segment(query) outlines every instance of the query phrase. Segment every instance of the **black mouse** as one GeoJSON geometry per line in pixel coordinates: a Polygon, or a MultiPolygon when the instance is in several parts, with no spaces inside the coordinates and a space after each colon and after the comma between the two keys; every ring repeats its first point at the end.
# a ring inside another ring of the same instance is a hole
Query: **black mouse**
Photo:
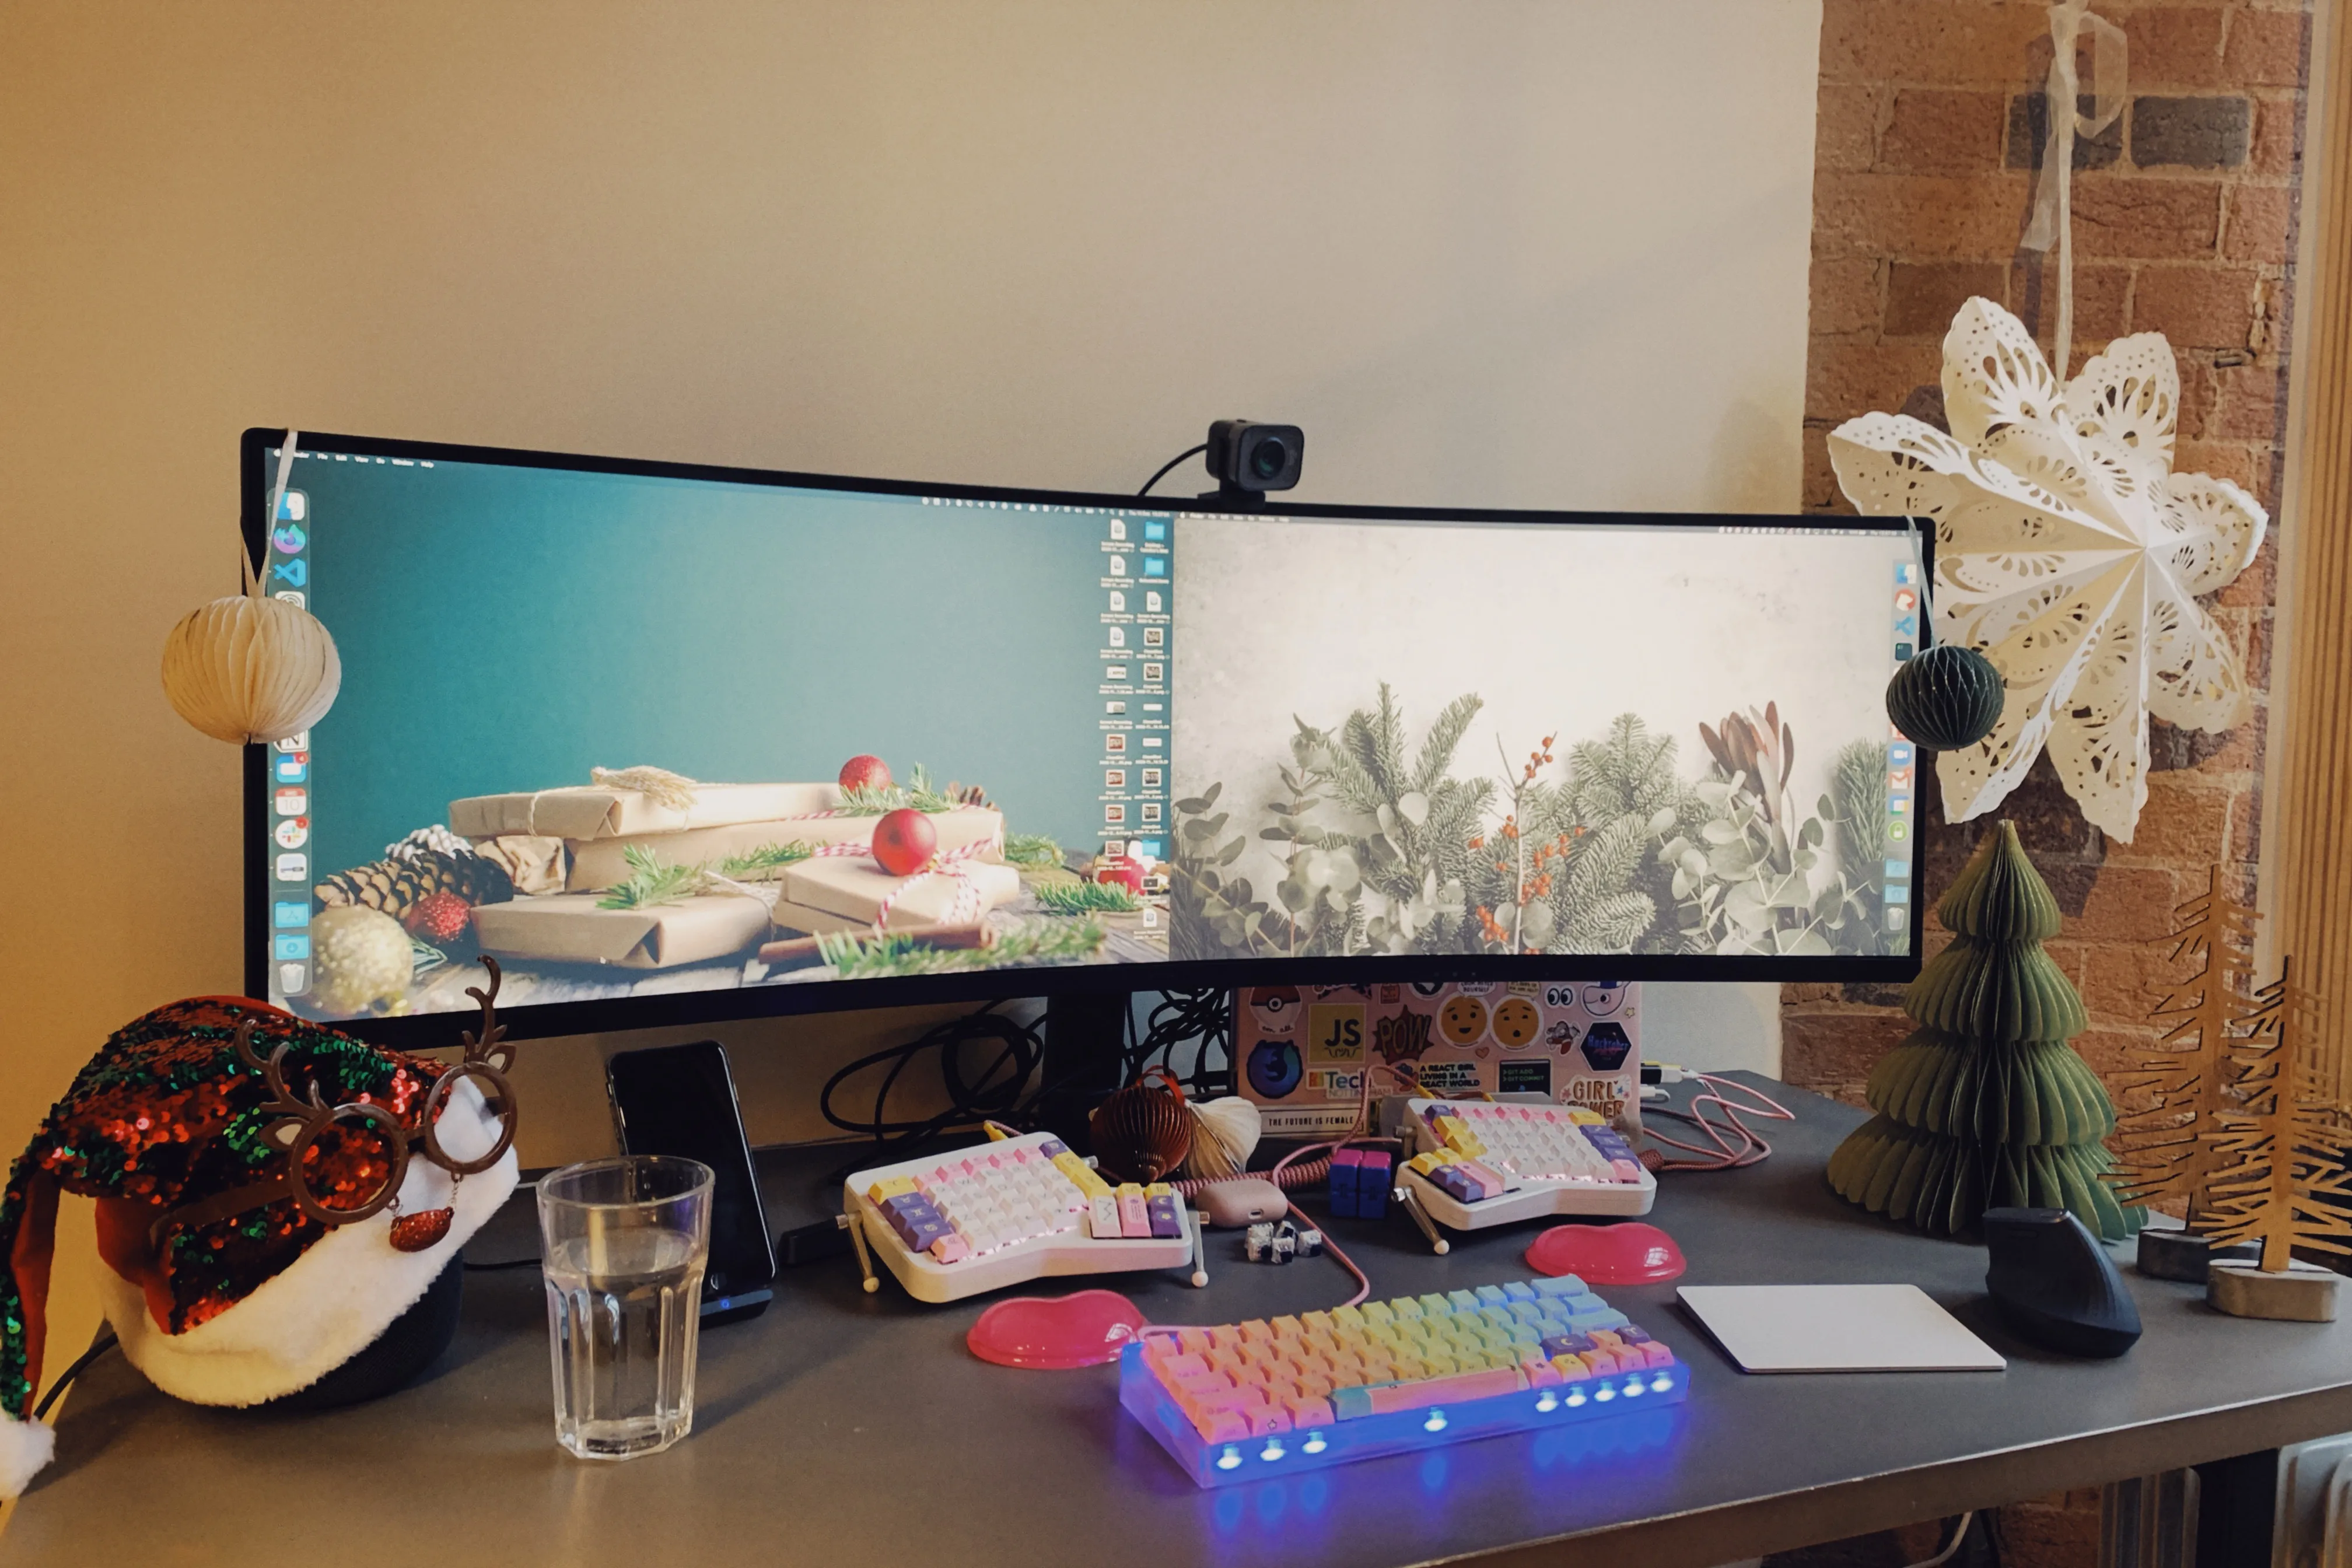
{"type": "Polygon", "coordinates": [[[1985,1210],[1981,1222],[1989,1256],[1987,1288],[2009,1328],[2030,1342],[2071,1355],[2105,1358],[2121,1356],[2142,1336],[2141,1320],[2117,1268],[2083,1223],[2066,1209],[2011,1207],[1985,1210]]]}

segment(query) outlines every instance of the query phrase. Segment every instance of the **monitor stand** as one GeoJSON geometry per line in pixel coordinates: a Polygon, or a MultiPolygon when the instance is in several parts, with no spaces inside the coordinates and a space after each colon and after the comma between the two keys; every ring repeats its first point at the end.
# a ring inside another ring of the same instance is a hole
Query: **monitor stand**
{"type": "Polygon", "coordinates": [[[1092,1109],[1121,1086],[1126,1034],[1133,994],[1125,991],[1048,995],[1043,1027],[1045,1051],[1040,1079],[1045,1089],[1037,1101],[1037,1125],[1051,1131],[1082,1155],[1090,1152],[1087,1119],[1092,1109]]]}

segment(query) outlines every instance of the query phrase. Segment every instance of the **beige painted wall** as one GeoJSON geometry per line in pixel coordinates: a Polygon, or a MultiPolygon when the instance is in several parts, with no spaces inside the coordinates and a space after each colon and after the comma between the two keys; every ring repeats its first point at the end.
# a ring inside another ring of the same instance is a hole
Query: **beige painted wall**
{"type": "MultiPolygon", "coordinates": [[[[155,681],[159,641],[176,616],[232,584],[236,433],[251,424],[796,468],[1119,490],[1226,414],[1300,421],[1310,434],[1306,500],[1787,510],[1796,502],[1819,0],[1583,0],[1578,4],[1064,3],[541,5],[415,0],[387,7],[22,0],[0,10],[0,1150],[15,1149],[108,1028],[165,999],[238,984],[236,758],[174,721],[155,681]]],[[[807,1072],[872,1026],[731,1034],[756,1079],[755,1137],[808,1132],[807,1072]]],[[[604,1137],[591,1048],[537,1052],[530,1159],[558,1159],[604,1137]]]]}

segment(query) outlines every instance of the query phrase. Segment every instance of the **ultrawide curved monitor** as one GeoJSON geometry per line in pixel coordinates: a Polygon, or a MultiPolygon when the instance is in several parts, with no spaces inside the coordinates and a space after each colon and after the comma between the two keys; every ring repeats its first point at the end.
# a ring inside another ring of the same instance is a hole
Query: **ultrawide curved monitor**
{"type": "Polygon", "coordinates": [[[307,605],[333,633],[343,662],[341,697],[310,733],[247,752],[248,988],[287,1007],[391,1041],[440,1039],[495,955],[505,973],[501,1015],[523,1034],[926,1001],[1205,984],[1654,979],[1897,980],[1916,973],[1915,758],[1884,711],[1885,681],[1917,643],[1926,563],[1909,529],[1867,520],[1296,506],[1228,512],[1209,502],[912,484],[305,435],[269,525],[280,432],[248,431],[243,449],[247,542],[275,593],[307,605]]]}

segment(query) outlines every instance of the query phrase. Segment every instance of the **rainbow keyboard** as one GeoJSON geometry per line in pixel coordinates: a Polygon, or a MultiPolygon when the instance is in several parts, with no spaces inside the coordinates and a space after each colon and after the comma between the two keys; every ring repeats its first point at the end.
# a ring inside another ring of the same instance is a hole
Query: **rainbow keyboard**
{"type": "Polygon", "coordinates": [[[1120,1402],[1202,1487],[1208,1488],[1454,1442],[1605,1417],[1636,1406],[1677,1403],[1687,1395],[1688,1369],[1574,1277],[1564,1275],[1227,1325],[1150,1332],[1121,1352],[1120,1402]]]}
{"type": "Polygon", "coordinates": [[[1181,1198],[1167,1186],[1112,1185],[1049,1133],[1036,1132],[856,1173],[845,1183],[844,1205],[881,1262],[918,1300],[940,1303],[1044,1276],[1177,1267],[1194,1260],[1199,1237],[1181,1198]]]}
{"type": "Polygon", "coordinates": [[[1402,1166],[1400,1178],[1433,1219],[1460,1231],[1558,1214],[1633,1215],[1647,1214],[1655,1199],[1656,1182],[1622,1135],[1589,1110],[1557,1105],[1414,1099],[1408,1101],[1405,1127],[1413,1153],[1402,1166]]]}

